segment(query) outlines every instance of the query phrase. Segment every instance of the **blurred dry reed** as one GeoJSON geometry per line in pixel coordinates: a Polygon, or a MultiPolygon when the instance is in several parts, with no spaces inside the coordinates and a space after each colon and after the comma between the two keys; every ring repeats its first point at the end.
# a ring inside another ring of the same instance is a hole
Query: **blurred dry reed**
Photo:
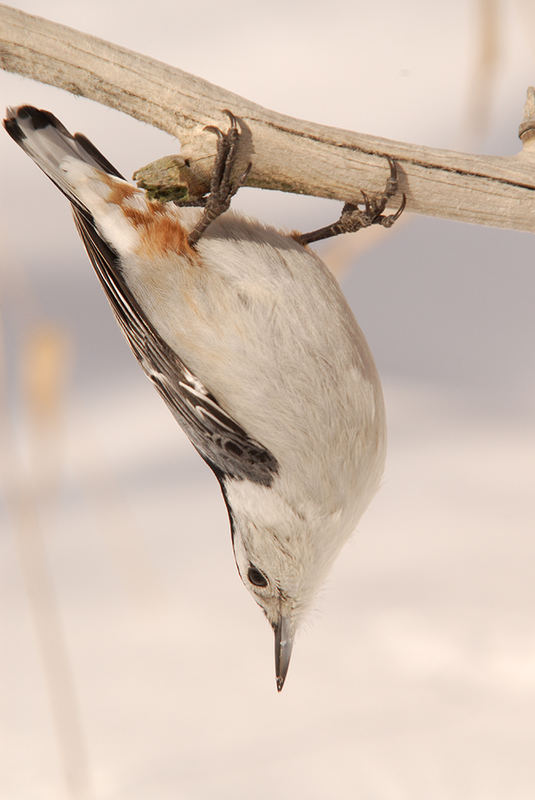
{"type": "Polygon", "coordinates": [[[60,453],[60,434],[64,392],[69,366],[69,349],[67,336],[60,330],[42,323],[36,323],[29,328],[22,352],[21,373],[15,392],[28,442],[25,455],[10,422],[6,375],[4,342],[0,340],[0,427],[2,443],[2,480],[7,509],[10,517],[48,693],[54,728],[68,795],[78,800],[91,796],[86,748],[74,681],[54,587],[48,564],[44,536],[41,528],[39,506],[43,501],[52,505],[59,481],[60,453]]]}

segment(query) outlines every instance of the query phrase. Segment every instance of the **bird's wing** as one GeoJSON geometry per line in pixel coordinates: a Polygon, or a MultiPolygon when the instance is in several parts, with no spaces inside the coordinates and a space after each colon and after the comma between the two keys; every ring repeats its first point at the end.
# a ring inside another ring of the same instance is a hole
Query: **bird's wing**
{"type": "Polygon", "coordinates": [[[73,205],[73,213],[76,225],[93,266],[108,298],[118,322],[140,364],[197,450],[220,479],[226,476],[242,479],[269,486],[278,470],[277,460],[267,449],[250,437],[240,425],[224,411],[215,398],[191,372],[180,358],[158,334],[129,290],[122,276],[120,260],[117,254],[100,236],[89,213],[85,209],[73,205]]]}

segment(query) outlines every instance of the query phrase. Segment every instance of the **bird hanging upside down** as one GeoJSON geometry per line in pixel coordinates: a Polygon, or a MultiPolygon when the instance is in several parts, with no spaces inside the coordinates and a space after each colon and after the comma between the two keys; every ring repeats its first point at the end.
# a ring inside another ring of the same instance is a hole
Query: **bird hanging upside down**
{"type": "Polygon", "coordinates": [[[332,563],[379,486],[385,458],[385,418],[381,386],[369,348],[337,284],[321,260],[306,245],[312,241],[375,224],[390,227],[403,210],[405,197],[395,215],[383,215],[387,202],[397,191],[396,165],[389,158],[390,174],[383,195],[363,198],[363,207],[346,203],[339,222],[308,234],[291,236],[227,210],[245,175],[233,176],[240,135],[239,123],[231,113],[228,132],[211,127],[218,136],[218,150],[209,192],[202,207],[185,207],[148,200],[143,191],[129,184],[84,135],[71,133],[49,112],[24,105],[8,111],[3,126],[71,202],[76,226],[116,317],[138,361],[199,453],[216,474],[228,509],[236,564],[242,581],[263,610],[274,631],[277,689],[283,689],[296,629],[332,563]]]}

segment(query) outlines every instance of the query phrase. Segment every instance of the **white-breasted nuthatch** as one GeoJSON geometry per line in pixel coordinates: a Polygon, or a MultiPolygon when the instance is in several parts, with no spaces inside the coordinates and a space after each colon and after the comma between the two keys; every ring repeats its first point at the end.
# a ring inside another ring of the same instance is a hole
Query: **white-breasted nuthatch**
{"type": "Polygon", "coordinates": [[[332,563],[378,487],[385,457],[385,417],[381,387],[370,350],[337,284],[321,260],[306,245],[311,241],[377,223],[389,228],[402,211],[405,201],[394,215],[383,215],[387,200],[397,191],[396,166],[390,159],[390,174],[383,196],[364,197],[363,207],[347,204],[338,223],[306,235],[289,235],[226,210],[242,179],[232,179],[241,129],[232,113],[227,133],[211,127],[218,135],[218,149],[210,190],[202,208],[148,200],[144,192],[128,183],[84,135],[71,133],[49,112],[22,105],[8,110],[4,125],[8,133],[71,201],[76,226],[116,317],[137,359],[198,451],[218,478],[229,514],[236,564],[242,581],[263,610],[274,631],[277,689],[284,685],[296,628],[332,563]]]}

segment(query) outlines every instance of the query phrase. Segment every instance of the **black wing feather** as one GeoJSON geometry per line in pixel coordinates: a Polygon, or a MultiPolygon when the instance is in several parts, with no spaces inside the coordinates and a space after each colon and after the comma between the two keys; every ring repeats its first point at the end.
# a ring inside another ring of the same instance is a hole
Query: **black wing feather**
{"type": "Polygon", "coordinates": [[[278,470],[278,462],[268,450],[249,436],[243,428],[221,408],[216,399],[191,372],[179,357],[158,334],[129,290],[121,274],[119,256],[100,236],[89,213],[84,209],[73,205],[73,213],[76,225],[93,266],[111,305],[118,322],[140,364],[199,453],[214,471],[220,481],[226,476],[243,479],[269,486],[278,470]]]}

